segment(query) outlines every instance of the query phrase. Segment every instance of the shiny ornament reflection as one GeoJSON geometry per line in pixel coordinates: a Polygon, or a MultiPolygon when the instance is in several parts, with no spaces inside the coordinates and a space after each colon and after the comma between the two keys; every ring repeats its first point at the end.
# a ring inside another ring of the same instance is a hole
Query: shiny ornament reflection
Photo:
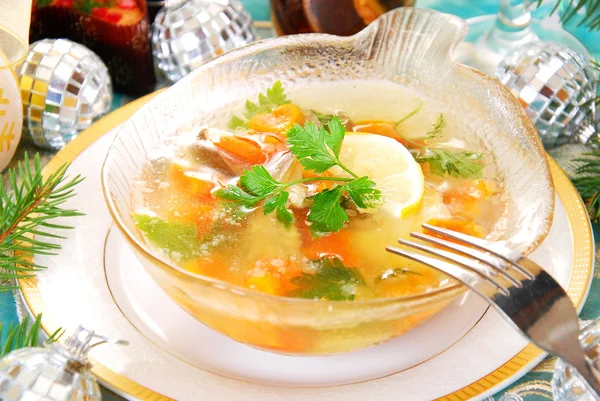
{"type": "Polygon", "coordinates": [[[182,78],[194,69],[213,58],[228,51],[252,42],[256,39],[252,18],[239,1],[233,0],[208,1],[204,0],[169,1],[164,8],[158,12],[152,27],[152,40],[153,54],[156,66],[161,70],[170,81],[175,82],[182,78]]]}
{"type": "Polygon", "coordinates": [[[81,131],[90,126],[93,121],[107,113],[110,109],[112,100],[112,87],[107,68],[99,57],[86,47],[66,39],[44,39],[31,45],[25,61],[17,70],[20,82],[20,88],[23,107],[25,133],[36,146],[54,149],[62,148],[81,131]]]}

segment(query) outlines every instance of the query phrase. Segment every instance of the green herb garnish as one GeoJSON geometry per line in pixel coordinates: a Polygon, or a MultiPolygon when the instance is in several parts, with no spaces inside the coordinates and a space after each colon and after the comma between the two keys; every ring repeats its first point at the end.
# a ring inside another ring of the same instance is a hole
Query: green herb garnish
{"type": "Polygon", "coordinates": [[[449,175],[456,178],[461,177],[469,179],[477,179],[482,177],[483,173],[483,166],[479,161],[482,157],[482,153],[476,153],[468,151],[464,151],[446,150],[433,148],[426,151],[424,155],[420,155],[415,158],[418,163],[429,163],[431,172],[439,176],[449,175]]]}
{"type": "Polygon", "coordinates": [[[428,139],[432,139],[438,137],[441,133],[442,129],[445,125],[444,116],[441,112],[436,123],[434,124],[433,125],[431,130],[425,133],[425,137],[428,139]]]}
{"type": "Polygon", "coordinates": [[[290,103],[284,91],[281,81],[276,81],[271,88],[267,89],[266,93],[260,93],[258,96],[258,103],[247,100],[245,104],[244,119],[238,116],[232,116],[228,125],[229,129],[248,128],[247,120],[260,113],[268,113],[278,106],[290,103]]]}
{"type": "Polygon", "coordinates": [[[377,277],[376,281],[381,281],[389,279],[397,278],[406,275],[417,275],[422,276],[422,274],[408,269],[406,268],[397,268],[395,269],[388,269],[381,274],[381,276],[377,277]]]}
{"type": "Polygon", "coordinates": [[[322,113],[315,110],[311,110],[312,112],[322,125],[326,125],[329,124],[335,115],[322,113]]]}
{"type": "Polygon", "coordinates": [[[167,253],[172,259],[187,259],[193,257],[198,250],[201,243],[198,238],[197,230],[195,224],[191,222],[173,221],[166,221],[159,218],[143,214],[134,214],[133,217],[139,229],[144,232],[146,238],[156,246],[156,248],[160,249],[167,253]]]}
{"type": "Polygon", "coordinates": [[[345,134],[345,128],[337,117],[333,117],[326,129],[308,121],[305,127],[296,124],[287,134],[287,140],[290,145],[290,151],[305,168],[319,173],[336,166],[347,172],[352,178],[340,177],[321,177],[305,178],[285,183],[280,182],[273,178],[264,166],[254,166],[240,177],[239,186],[231,185],[224,189],[219,190],[214,194],[219,198],[235,202],[242,206],[254,207],[264,200],[263,210],[266,215],[275,211],[279,220],[289,226],[293,221],[293,214],[285,207],[289,196],[286,190],[289,186],[309,182],[329,180],[338,183],[335,187],[323,191],[313,197],[313,204],[308,215],[311,231],[316,234],[324,234],[341,230],[349,218],[340,202],[351,200],[360,208],[372,208],[383,204],[381,192],[375,188],[375,183],[367,177],[359,177],[339,161],[339,154],[345,134]]]}
{"type": "Polygon", "coordinates": [[[345,267],[341,260],[336,257],[331,258],[325,257],[309,262],[316,268],[314,273],[304,273],[300,276],[292,279],[291,282],[299,288],[287,294],[288,296],[313,299],[338,300],[354,300],[356,286],[366,284],[358,269],[345,267]]]}
{"type": "Polygon", "coordinates": [[[394,129],[397,129],[400,124],[401,124],[416,114],[420,111],[423,105],[423,104],[422,100],[418,99],[414,99],[418,102],[418,104],[415,109],[414,109],[405,116],[403,117],[394,124],[394,129]]]}

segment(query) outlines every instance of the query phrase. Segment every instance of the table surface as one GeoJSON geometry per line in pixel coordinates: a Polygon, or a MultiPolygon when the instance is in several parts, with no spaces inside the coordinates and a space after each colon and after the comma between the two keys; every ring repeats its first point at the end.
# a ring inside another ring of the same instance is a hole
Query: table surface
{"type": "MultiPolygon", "coordinates": [[[[555,358],[548,358],[532,371],[507,389],[489,398],[485,401],[539,401],[552,399],[551,386],[550,382],[555,363],[555,358]]],[[[467,18],[496,13],[499,1],[495,0],[480,0],[476,2],[468,0],[417,0],[417,6],[436,9],[443,12],[452,13],[467,18]]],[[[591,320],[600,317],[600,266],[596,262],[596,269],[589,297],[580,316],[584,320],[591,320]]],[[[573,24],[569,24],[564,27],[585,45],[597,61],[600,57],[600,33],[590,33],[586,29],[577,27],[573,24]]],[[[5,325],[18,321],[15,302],[12,293],[0,293],[0,322],[5,325]]],[[[25,152],[32,154],[39,152],[41,160],[44,165],[54,156],[55,152],[51,151],[38,149],[26,143],[21,143],[12,161],[11,166],[22,160],[25,152]]],[[[268,0],[242,0],[255,19],[259,20],[268,16],[268,0]]],[[[135,99],[116,93],[113,100],[113,110],[135,99]]],[[[544,6],[533,15],[542,18],[555,1],[546,1],[544,6]]],[[[103,400],[112,401],[123,399],[103,389],[103,400]]],[[[261,38],[271,36],[272,32],[267,29],[261,29],[258,33],[261,38]]],[[[599,238],[598,227],[594,227],[595,238],[599,238]]],[[[599,251],[596,257],[600,257],[599,251]]]]}

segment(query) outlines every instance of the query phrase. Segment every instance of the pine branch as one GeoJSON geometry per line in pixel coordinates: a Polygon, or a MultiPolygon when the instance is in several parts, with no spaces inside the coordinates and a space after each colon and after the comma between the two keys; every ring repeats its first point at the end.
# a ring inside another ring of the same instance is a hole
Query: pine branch
{"type": "MultiPolygon", "coordinates": [[[[554,14],[561,6],[564,11],[560,18],[564,24],[572,19],[577,15],[581,13],[582,17],[577,25],[578,27],[585,26],[591,31],[598,30],[600,29],[600,0],[556,0],[556,3],[550,15],[554,14]]],[[[543,0],[538,0],[537,5],[539,7],[543,4],[543,0]]]]}
{"type": "MultiPolygon", "coordinates": [[[[592,152],[584,153],[581,158],[576,159],[574,160],[583,163],[577,170],[577,178],[573,179],[574,184],[586,202],[589,214],[592,221],[600,224],[600,147],[592,152]]],[[[596,141],[598,145],[600,145],[600,141],[596,141]]]]}
{"type": "Polygon", "coordinates": [[[35,155],[32,169],[27,153],[23,161],[18,163],[17,167],[9,170],[7,174],[7,182],[0,182],[0,282],[0,292],[15,289],[13,283],[14,279],[33,277],[38,270],[45,267],[29,261],[33,255],[54,255],[56,251],[61,246],[47,239],[61,239],[65,237],[38,230],[39,227],[67,229],[71,227],[50,223],[55,219],[61,217],[70,217],[83,215],[77,211],[60,207],[68,200],[75,195],[74,188],[83,179],[79,175],[67,181],[65,173],[69,165],[65,164],[47,178],[43,178],[39,155],[35,155]]]}
{"type": "MultiPolygon", "coordinates": [[[[38,342],[41,325],[42,314],[39,314],[30,326],[29,315],[20,323],[14,326],[10,324],[7,330],[6,337],[4,334],[4,327],[0,322],[0,358],[13,351],[22,348],[39,346],[38,342]]],[[[45,342],[47,344],[51,343],[57,340],[65,332],[61,329],[57,329],[45,342]]]]}

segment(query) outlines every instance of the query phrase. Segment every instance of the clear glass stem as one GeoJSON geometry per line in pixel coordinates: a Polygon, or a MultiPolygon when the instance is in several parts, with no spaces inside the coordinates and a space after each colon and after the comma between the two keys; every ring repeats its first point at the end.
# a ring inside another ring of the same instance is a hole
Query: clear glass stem
{"type": "Polygon", "coordinates": [[[531,5],[531,0],[502,0],[500,6],[495,25],[485,34],[480,39],[475,45],[478,60],[474,60],[474,66],[479,69],[489,74],[493,74],[497,66],[507,53],[522,45],[539,40],[531,28],[531,14],[529,10],[531,5]]]}

